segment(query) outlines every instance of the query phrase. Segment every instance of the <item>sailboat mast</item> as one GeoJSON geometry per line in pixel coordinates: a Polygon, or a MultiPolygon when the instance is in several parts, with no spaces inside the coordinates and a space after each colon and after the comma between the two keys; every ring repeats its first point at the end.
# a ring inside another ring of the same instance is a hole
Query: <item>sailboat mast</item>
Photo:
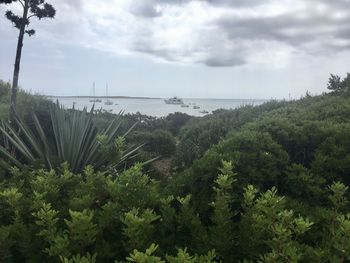
{"type": "Polygon", "coordinates": [[[95,82],[93,82],[93,96],[95,100],[95,82]]]}
{"type": "Polygon", "coordinates": [[[108,100],[105,101],[105,105],[113,105],[113,102],[109,100],[108,91],[108,83],[106,83],[106,99],[108,100]]]}

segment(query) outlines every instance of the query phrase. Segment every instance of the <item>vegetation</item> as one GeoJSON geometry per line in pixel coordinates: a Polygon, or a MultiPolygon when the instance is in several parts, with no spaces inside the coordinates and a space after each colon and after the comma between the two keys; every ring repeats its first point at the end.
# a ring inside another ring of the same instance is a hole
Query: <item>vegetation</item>
{"type": "Polygon", "coordinates": [[[21,167],[23,163],[28,163],[32,165],[36,163],[41,163],[48,169],[56,169],[62,162],[68,162],[73,171],[81,171],[89,164],[100,170],[107,169],[114,169],[128,158],[132,158],[135,153],[140,147],[132,149],[126,149],[125,141],[125,137],[132,130],[133,126],[123,135],[117,135],[120,125],[117,118],[109,124],[107,128],[99,131],[92,119],[93,113],[93,107],[89,114],[86,109],[82,111],[66,111],[57,104],[50,107],[51,135],[46,134],[37,116],[33,113],[34,130],[30,129],[21,119],[17,118],[16,123],[20,130],[17,132],[9,125],[5,123],[0,128],[0,133],[3,137],[4,142],[4,146],[0,146],[0,152],[6,159],[5,167],[9,168],[11,164],[21,167]],[[17,158],[10,153],[13,149],[17,151],[17,158]]]}
{"type": "Polygon", "coordinates": [[[174,137],[169,131],[157,129],[151,132],[135,132],[133,135],[132,141],[136,141],[140,143],[145,142],[147,142],[146,143],[143,148],[146,151],[156,156],[168,156],[174,153],[176,149],[176,142],[174,137]]]}
{"type": "Polygon", "coordinates": [[[229,131],[238,129],[243,125],[254,120],[262,114],[287,105],[288,103],[284,101],[280,102],[272,101],[256,107],[251,106],[247,106],[232,110],[216,110],[213,114],[200,118],[193,118],[184,126],[180,132],[179,137],[180,142],[176,153],[173,165],[175,170],[179,172],[191,166],[194,160],[195,160],[202,156],[212,145],[216,144],[221,140],[225,138],[229,131]]]}
{"type": "Polygon", "coordinates": [[[339,262],[350,257],[349,242],[350,215],[346,200],[347,187],[341,183],[335,183],[325,190],[329,200],[324,207],[317,208],[318,218],[312,213],[302,213],[291,208],[293,204],[288,198],[278,195],[276,187],[261,193],[252,185],[247,185],[238,196],[231,190],[237,187],[231,162],[224,162],[220,174],[215,181],[213,188],[212,210],[209,214],[212,220],[207,224],[196,211],[193,205],[196,201],[191,195],[181,196],[173,196],[162,192],[159,183],[141,172],[141,166],[137,165],[119,175],[96,172],[88,166],[82,174],[72,174],[66,164],[62,168],[62,172],[36,170],[31,172],[13,169],[10,177],[1,183],[0,202],[2,206],[0,236],[2,247],[0,255],[3,261],[64,262],[109,262],[113,260],[135,262],[165,262],[162,258],[169,262],[213,262],[218,258],[227,262],[234,262],[245,259],[254,262],[339,262]]]}
{"type": "MultiPolygon", "coordinates": [[[[46,164],[50,154],[44,153],[32,162],[28,162],[18,148],[16,152],[6,151],[19,163],[16,167],[0,170],[0,262],[7,262],[226,262],[350,262],[350,196],[348,187],[350,183],[350,102],[349,89],[343,89],[320,96],[307,96],[295,101],[272,101],[257,107],[248,106],[233,110],[221,110],[203,118],[192,118],[180,113],[159,119],[138,114],[119,116],[119,130],[123,135],[135,121],[140,122],[124,141],[126,146],[144,144],[140,155],[126,165],[117,169],[105,169],[119,162],[119,146],[116,134],[102,138],[97,131],[106,131],[115,116],[111,114],[59,109],[57,105],[48,104],[51,111],[48,119],[24,119],[17,124],[26,126],[43,146],[44,138],[54,143],[58,120],[64,117],[72,121],[61,122],[61,128],[77,134],[74,127],[88,124],[95,128],[91,141],[81,142],[82,148],[98,144],[102,151],[97,151],[96,156],[107,161],[102,166],[84,157],[84,162],[77,166],[65,158],[58,159],[53,167],[46,164]],[[173,160],[172,172],[168,175],[156,173],[151,164],[145,165],[138,163],[159,155],[173,160]],[[46,136],[39,136],[42,130],[46,136]]],[[[30,153],[37,151],[25,133],[26,128],[21,128],[21,132],[12,131],[5,125],[4,134],[7,140],[17,135],[30,153]]],[[[54,152],[55,144],[42,148],[54,152]]],[[[86,156],[87,150],[79,150],[79,155],[86,156]]],[[[337,82],[332,75],[329,82],[337,82]]]]}
{"type": "MultiPolygon", "coordinates": [[[[43,96],[31,94],[23,90],[19,90],[17,98],[17,116],[25,121],[28,126],[34,128],[34,125],[32,121],[33,112],[41,122],[45,131],[49,130],[50,118],[49,108],[54,104],[43,96]]],[[[7,121],[9,118],[9,113],[11,93],[11,84],[4,82],[0,80],[0,121],[7,121]]]]}
{"type": "Polygon", "coordinates": [[[331,91],[336,94],[343,94],[348,95],[348,94],[350,90],[350,72],[349,74],[348,72],[346,77],[342,79],[339,75],[335,75],[331,74],[331,76],[329,79],[328,85],[327,88],[331,91]]]}

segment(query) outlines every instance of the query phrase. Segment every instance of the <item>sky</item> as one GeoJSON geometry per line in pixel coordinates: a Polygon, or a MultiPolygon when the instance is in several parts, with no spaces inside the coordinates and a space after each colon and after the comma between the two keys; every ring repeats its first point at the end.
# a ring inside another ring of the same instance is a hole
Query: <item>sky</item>
{"type": "MultiPolygon", "coordinates": [[[[178,96],[186,98],[268,99],[297,98],[307,93],[320,94],[326,91],[327,81],[330,73],[344,75],[350,71],[350,0],[162,0],[47,0],[57,11],[56,18],[38,21],[32,18],[30,27],[36,30],[36,36],[25,37],[19,82],[22,88],[32,92],[48,95],[92,95],[92,83],[96,82],[96,95],[105,95],[105,85],[109,84],[109,95],[164,97],[178,96]]],[[[6,10],[20,12],[19,2],[8,5],[0,5],[0,79],[11,80],[18,32],[4,16],[6,10]]]]}

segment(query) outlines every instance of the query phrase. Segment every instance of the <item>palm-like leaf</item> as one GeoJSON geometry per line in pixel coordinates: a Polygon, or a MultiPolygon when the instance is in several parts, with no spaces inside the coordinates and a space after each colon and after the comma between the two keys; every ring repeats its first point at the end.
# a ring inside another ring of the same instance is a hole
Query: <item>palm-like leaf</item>
{"type": "Polygon", "coordinates": [[[93,121],[93,117],[94,107],[89,113],[86,108],[82,111],[72,110],[66,111],[58,103],[50,108],[51,123],[53,132],[51,137],[46,134],[35,114],[33,114],[34,130],[29,129],[22,120],[18,118],[16,119],[19,129],[19,133],[16,133],[7,123],[3,123],[0,127],[0,133],[3,137],[3,145],[0,145],[0,155],[5,161],[6,166],[12,165],[21,166],[22,163],[27,164],[32,164],[40,161],[49,169],[54,168],[67,161],[74,172],[80,172],[86,165],[92,165],[97,169],[105,169],[114,168],[118,165],[134,155],[140,147],[130,148],[125,152],[121,149],[117,149],[115,140],[123,138],[133,129],[135,125],[130,128],[128,132],[121,136],[118,135],[120,124],[119,120],[120,114],[110,124],[106,129],[99,131],[93,121]],[[10,149],[16,149],[17,157],[12,154],[10,149]],[[102,143],[97,137],[104,138],[102,143]]]}

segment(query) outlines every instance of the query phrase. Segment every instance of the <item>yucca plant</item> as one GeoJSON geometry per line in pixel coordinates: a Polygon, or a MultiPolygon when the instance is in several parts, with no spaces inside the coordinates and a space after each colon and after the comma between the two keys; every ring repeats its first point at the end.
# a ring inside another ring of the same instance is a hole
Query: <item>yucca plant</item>
{"type": "Polygon", "coordinates": [[[8,123],[3,123],[0,127],[0,133],[2,136],[0,147],[0,155],[3,160],[0,164],[7,168],[14,165],[20,167],[26,164],[33,165],[40,163],[48,169],[53,169],[59,167],[63,162],[67,162],[73,172],[79,172],[83,170],[85,166],[92,165],[95,169],[104,170],[117,168],[123,162],[130,158],[135,157],[140,146],[126,149],[125,144],[125,136],[134,128],[135,124],[125,133],[121,135],[119,134],[120,120],[121,113],[118,114],[116,119],[111,122],[107,128],[100,130],[96,126],[93,120],[94,107],[88,112],[85,107],[83,111],[73,110],[66,110],[61,106],[57,103],[50,107],[50,114],[52,130],[52,134],[46,133],[37,117],[33,112],[33,128],[29,128],[17,115],[16,120],[18,131],[13,129],[8,123]]]}

